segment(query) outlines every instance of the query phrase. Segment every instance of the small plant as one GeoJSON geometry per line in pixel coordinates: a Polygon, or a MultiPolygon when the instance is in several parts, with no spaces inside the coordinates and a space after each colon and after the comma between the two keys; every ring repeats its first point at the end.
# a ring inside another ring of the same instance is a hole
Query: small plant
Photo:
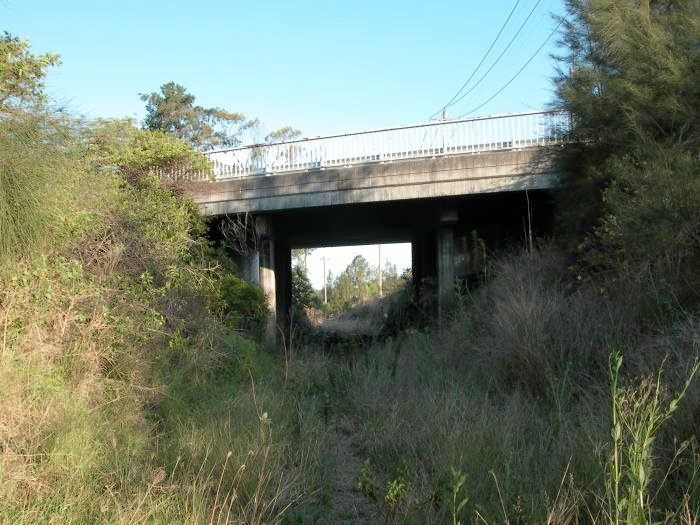
{"type": "Polygon", "coordinates": [[[371,460],[368,458],[361,463],[360,470],[355,485],[355,489],[359,492],[371,498],[376,500],[379,487],[377,478],[372,465],[371,460]]]}
{"type": "Polygon", "coordinates": [[[386,492],[384,498],[384,503],[387,509],[390,514],[396,514],[399,509],[404,506],[408,499],[410,485],[402,474],[387,483],[386,492]]]}
{"type": "Polygon", "coordinates": [[[452,466],[451,471],[452,480],[451,481],[451,489],[452,497],[450,503],[450,508],[452,519],[452,525],[461,525],[461,521],[459,519],[459,514],[468,501],[468,497],[459,498],[463,486],[468,476],[460,470],[453,467],[452,466]]]}
{"type": "Polygon", "coordinates": [[[620,388],[619,377],[623,359],[618,351],[610,356],[609,371],[611,380],[612,420],[610,455],[606,467],[606,487],[610,524],[617,525],[623,523],[645,525],[652,522],[652,499],[648,492],[653,466],[653,445],[661,425],[667,421],[677,409],[700,365],[696,360],[683,386],[665,407],[662,392],[661,377],[663,364],[655,380],[645,379],[638,387],[620,388]]]}

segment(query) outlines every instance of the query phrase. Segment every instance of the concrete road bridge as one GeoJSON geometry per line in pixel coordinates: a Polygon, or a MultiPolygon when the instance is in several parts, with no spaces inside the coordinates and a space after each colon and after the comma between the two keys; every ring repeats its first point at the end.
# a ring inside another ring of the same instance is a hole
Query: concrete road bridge
{"type": "MultiPolygon", "coordinates": [[[[418,284],[428,281],[435,283],[440,311],[446,307],[457,280],[475,270],[474,242],[493,248],[509,239],[522,239],[528,228],[541,228],[547,224],[549,213],[547,191],[558,184],[552,149],[563,144],[571,123],[569,113],[553,110],[430,122],[424,124],[239,147],[206,153],[211,163],[209,169],[160,172],[160,176],[182,188],[193,197],[204,215],[224,218],[223,223],[235,223],[237,234],[249,237],[234,256],[244,276],[263,287],[278,325],[286,322],[291,299],[291,248],[399,242],[412,242],[414,281],[418,284]]],[[[270,325],[270,337],[277,333],[277,326],[270,325]]]]}

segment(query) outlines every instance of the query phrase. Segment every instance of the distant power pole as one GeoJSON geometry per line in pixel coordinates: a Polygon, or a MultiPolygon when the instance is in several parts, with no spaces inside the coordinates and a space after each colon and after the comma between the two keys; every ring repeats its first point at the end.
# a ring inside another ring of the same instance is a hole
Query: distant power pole
{"type": "Polygon", "coordinates": [[[378,266],[379,272],[378,270],[379,292],[379,297],[383,297],[383,284],[382,265],[381,248],[381,244],[379,244],[378,247],[378,266]]]}
{"type": "Polygon", "coordinates": [[[326,258],[324,255],[322,259],[323,261],[323,282],[324,300],[324,304],[327,304],[327,284],[326,263],[326,258]]]}

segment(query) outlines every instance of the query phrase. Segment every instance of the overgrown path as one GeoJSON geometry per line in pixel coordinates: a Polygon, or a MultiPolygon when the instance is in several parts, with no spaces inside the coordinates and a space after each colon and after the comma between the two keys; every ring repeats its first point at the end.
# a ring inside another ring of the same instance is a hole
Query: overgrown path
{"type": "Polygon", "coordinates": [[[383,522],[381,513],[375,501],[359,491],[355,489],[357,478],[361,468],[362,459],[357,452],[357,447],[354,441],[355,431],[353,421],[346,417],[340,417],[330,427],[328,437],[332,444],[330,450],[333,457],[333,486],[330,495],[331,516],[329,516],[328,523],[347,524],[379,524],[383,522]]]}

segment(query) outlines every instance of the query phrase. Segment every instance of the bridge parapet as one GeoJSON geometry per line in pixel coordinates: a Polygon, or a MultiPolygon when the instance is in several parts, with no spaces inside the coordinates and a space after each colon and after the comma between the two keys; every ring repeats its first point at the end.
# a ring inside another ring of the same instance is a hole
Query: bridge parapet
{"type": "Polygon", "coordinates": [[[563,110],[549,110],[439,121],[429,123],[322,137],[245,146],[206,153],[212,166],[205,170],[162,171],[157,174],[163,179],[192,181],[223,180],[262,175],[270,175],[353,166],[365,164],[504,150],[519,149],[562,143],[571,127],[571,115],[563,110]]]}

